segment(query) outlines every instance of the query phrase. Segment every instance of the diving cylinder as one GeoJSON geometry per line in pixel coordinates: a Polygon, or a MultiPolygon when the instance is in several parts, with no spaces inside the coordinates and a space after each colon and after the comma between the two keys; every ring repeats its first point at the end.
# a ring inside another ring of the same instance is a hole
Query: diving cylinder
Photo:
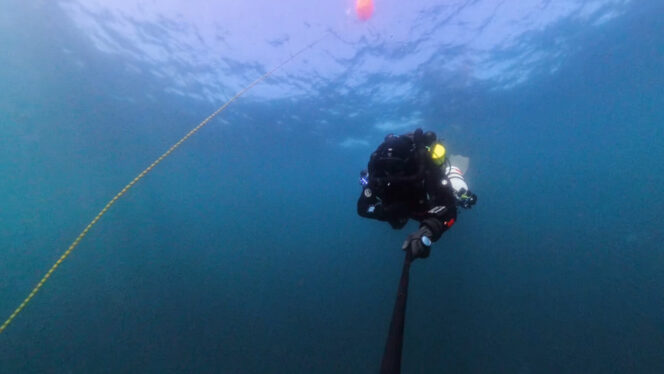
{"type": "Polygon", "coordinates": [[[456,166],[451,165],[446,167],[445,171],[447,176],[447,180],[443,180],[443,184],[445,185],[449,182],[457,195],[461,195],[463,192],[468,191],[468,186],[463,177],[462,171],[456,166]]]}

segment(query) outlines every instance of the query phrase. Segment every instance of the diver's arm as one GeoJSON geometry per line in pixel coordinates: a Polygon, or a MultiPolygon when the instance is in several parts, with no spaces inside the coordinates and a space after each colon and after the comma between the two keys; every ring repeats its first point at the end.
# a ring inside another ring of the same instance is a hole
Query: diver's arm
{"type": "Polygon", "coordinates": [[[436,242],[446,230],[450,228],[455,223],[457,216],[457,209],[456,204],[448,202],[445,204],[436,205],[427,212],[427,217],[421,220],[420,227],[426,226],[430,230],[431,234],[430,238],[432,242],[436,242]]]}
{"type": "Polygon", "coordinates": [[[447,179],[443,180],[443,185],[449,184],[449,187],[453,190],[457,205],[469,210],[477,201],[477,196],[471,192],[466,182],[460,169],[450,164],[448,175],[447,173],[447,179]]]}
{"type": "Polygon", "coordinates": [[[367,218],[379,219],[379,220],[383,217],[382,207],[379,200],[372,192],[370,188],[365,187],[357,202],[357,212],[359,216],[367,218]]]}
{"type": "Polygon", "coordinates": [[[439,239],[445,231],[451,227],[455,222],[457,215],[457,210],[454,192],[449,186],[438,185],[428,192],[431,197],[431,208],[425,213],[424,217],[420,222],[420,228],[409,236],[403,244],[402,249],[411,251],[414,258],[425,258],[429,256],[431,244],[439,239]]]}
{"type": "Polygon", "coordinates": [[[378,220],[390,222],[394,228],[401,228],[405,222],[401,224],[402,219],[408,217],[408,205],[404,202],[399,202],[386,205],[375,195],[369,187],[365,187],[357,203],[357,212],[359,216],[378,220]]]}

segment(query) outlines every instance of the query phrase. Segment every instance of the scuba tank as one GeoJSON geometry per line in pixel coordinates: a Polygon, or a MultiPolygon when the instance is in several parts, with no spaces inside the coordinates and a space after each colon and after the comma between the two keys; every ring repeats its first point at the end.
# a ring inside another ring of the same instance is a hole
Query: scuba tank
{"type": "Polygon", "coordinates": [[[453,190],[458,205],[468,209],[477,202],[477,196],[469,191],[468,186],[463,177],[463,174],[460,168],[447,163],[445,169],[446,179],[443,179],[442,184],[445,186],[450,185],[453,190]]]}
{"type": "Polygon", "coordinates": [[[467,191],[468,191],[468,186],[463,177],[462,171],[457,167],[450,164],[446,166],[445,171],[445,175],[447,176],[447,180],[443,180],[444,186],[448,180],[450,184],[455,192],[456,195],[461,195],[467,191]]]}

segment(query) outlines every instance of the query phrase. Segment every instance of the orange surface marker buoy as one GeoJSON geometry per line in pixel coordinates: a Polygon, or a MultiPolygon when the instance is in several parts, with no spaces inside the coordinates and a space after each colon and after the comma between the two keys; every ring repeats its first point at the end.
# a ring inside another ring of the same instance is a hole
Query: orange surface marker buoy
{"type": "Polygon", "coordinates": [[[374,5],[373,0],[356,0],[356,12],[360,20],[367,20],[372,16],[374,9],[374,5]]]}

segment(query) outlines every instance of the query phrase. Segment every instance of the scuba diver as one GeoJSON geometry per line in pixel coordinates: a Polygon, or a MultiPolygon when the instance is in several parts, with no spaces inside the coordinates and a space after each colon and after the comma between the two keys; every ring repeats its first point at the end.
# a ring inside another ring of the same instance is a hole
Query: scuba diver
{"type": "Polygon", "coordinates": [[[362,171],[360,175],[362,193],[357,203],[357,211],[360,216],[388,222],[394,229],[402,229],[411,218],[420,222],[420,229],[408,236],[401,248],[405,251],[410,251],[413,259],[429,257],[431,244],[439,239],[443,233],[453,225],[457,217],[457,206],[469,209],[477,202],[477,196],[470,192],[460,169],[452,165],[445,156],[446,151],[434,132],[429,131],[425,133],[419,127],[415,132],[397,136],[391,134],[387,135],[384,141],[371,155],[367,169],[362,171]]]}

